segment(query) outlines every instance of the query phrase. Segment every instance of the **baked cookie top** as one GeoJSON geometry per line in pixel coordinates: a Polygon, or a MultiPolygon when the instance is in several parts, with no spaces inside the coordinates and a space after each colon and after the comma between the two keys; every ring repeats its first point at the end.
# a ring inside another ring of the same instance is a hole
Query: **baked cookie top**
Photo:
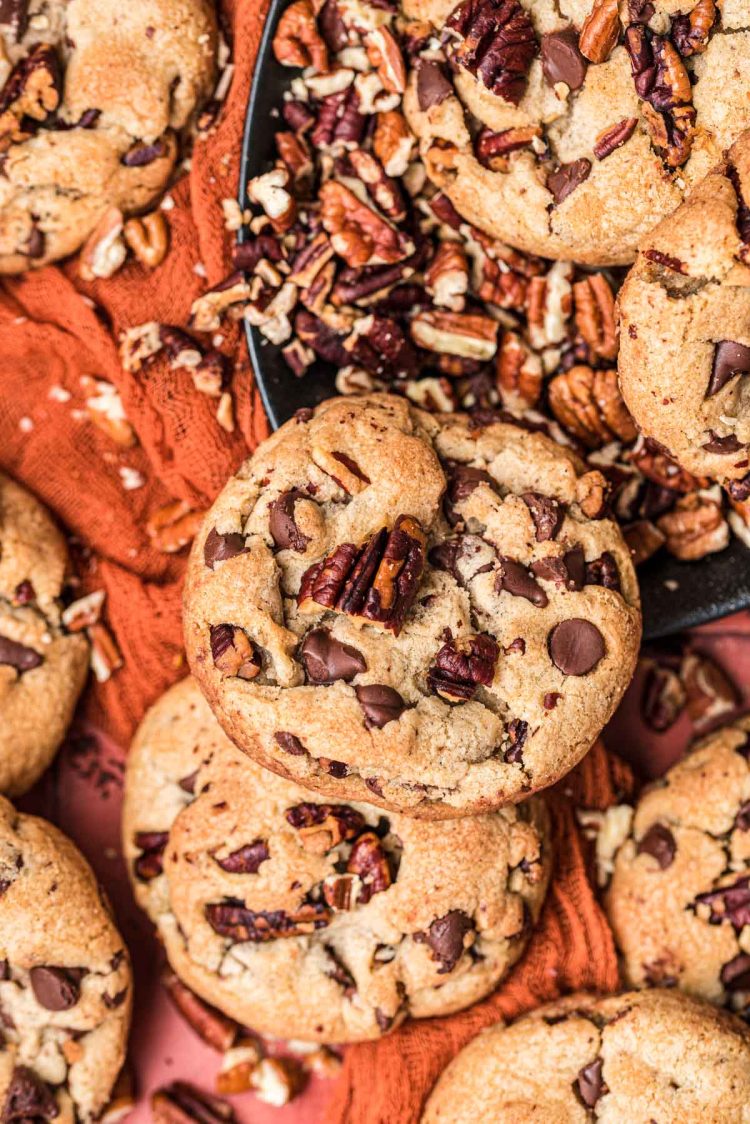
{"type": "Polygon", "coordinates": [[[145,208],[165,186],[178,153],[177,133],[188,124],[197,106],[209,95],[214,80],[217,37],[214,9],[209,0],[150,0],[124,8],[113,0],[11,0],[0,7],[0,157],[0,273],[41,266],[77,250],[109,207],[127,213],[145,208]]]}
{"type": "Polygon", "coordinates": [[[631,676],[640,633],[637,585],[626,546],[616,525],[604,516],[603,477],[542,434],[509,424],[453,415],[430,416],[393,395],[333,399],[299,414],[260,447],[220,494],[193,546],[185,597],[185,638],[191,668],[230,738],[263,765],[338,799],[357,799],[427,817],[472,814],[518,800],[567,773],[589,748],[616,706],[631,676]]]}
{"type": "Polygon", "coordinates": [[[43,506],[27,491],[0,473],[0,792],[17,796],[31,787],[51,761],[67,729],[88,670],[88,643],[82,634],[67,634],[61,619],[62,607],[60,599],[68,574],[69,558],[64,538],[43,506]]]}
{"type": "Polygon", "coordinates": [[[506,1027],[498,1026],[482,1033],[458,1054],[439,1080],[427,1104],[421,1124],[524,1124],[531,1119],[549,1124],[581,1124],[594,1120],[633,1124],[697,1124],[709,1120],[714,1124],[736,1124],[747,1119],[750,1090],[750,1031],[738,1018],[677,993],[654,989],[600,998],[581,993],[542,1007],[506,1027]]]}
{"type": "Polygon", "coordinates": [[[522,954],[541,908],[550,870],[547,815],[539,799],[473,819],[428,822],[382,813],[369,804],[334,804],[253,764],[225,737],[193,679],[173,687],[147,714],[129,754],[123,825],[125,853],[137,899],[157,925],[172,966],[187,985],[242,1024],[271,1035],[332,1042],[375,1039],[409,1016],[444,1015],[468,1006],[490,992],[522,954]]]}
{"type": "Polygon", "coordinates": [[[750,122],[750,2],[744,0],[720,5],[711,0],[622,0],[482,0],[404,0],[403,11],[413,21],[414,67],[403,107],[418,138],[427,173],[464,217],[491,235],[529,252],[594,265],[622,264],[632,261],[642,236],[681,202],[687,189],[701,179],[750,122]]]}
{"type": "Polygon", "coordinates": [[[718,166],[692,192],[686,202],[644,239],[635,264],[619,295],[621,325],[619,363],[620,384],[625,401],[642,431],[668,449],[673,457],[692,473],[730,482],[730,491],[740,500],[750,495],[750,415],[746,377],[750,372],[750,214],[746,200],[750,200],[750,133],[744,134],[718,166]]]}
{"type": "Polygon", "coordinates": [[[0,796],[0,1006],[3,1030],[0,1040],[0,1115],[4,1121],[31,1120],[71,1124],[96,1120],[105,1107],[125,1057],[131,1007],[131,973],[128,954],[90,868],[73,844],[53,826],[38,818],[19,813],[0,796]]]}
{"type": "Polygon", "coordinates": [[[615,855],[613,875],[606,898],[607,911],[621,954],[626,983],[639,987],[650,985],[676,986],[698,997],[745,1012],[750,1006],[750,719],[744,719],[709,736],[640,797],[628,835],[615,855]]]}

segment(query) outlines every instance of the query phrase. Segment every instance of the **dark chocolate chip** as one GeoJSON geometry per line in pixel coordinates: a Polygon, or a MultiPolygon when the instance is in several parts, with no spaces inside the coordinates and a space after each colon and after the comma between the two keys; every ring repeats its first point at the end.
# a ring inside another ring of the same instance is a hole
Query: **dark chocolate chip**
{"type": "Polygon", "coordinates": [[[302,533],[296,525],[294,511],[296,502],[306,497],[301,491],[294,489],[283,494],[270,504],[269,511],[269,531],[276,546],[280,549],[290,549],[298,553],[304,553],[310,538],[302,533]]]}
{"type": "Polygon", "coordinates": [[[553,196],[556,205],[560,204],[580,186],[589,176],[591,169],[591,161],[586,158],[581,158],[571,163],[560,165],[558,169],[550,174],[547,178],[546,183],[547,188],[553,196]]]}
{"type": "Polygon", "coordinates": [[[676,849],[676,842],[670,829],[661,823],[655,823],[648,830],[637,844],[637,854],[647,854],[654,858],[662,870],[668,868],[674,860],[676,849]]]}
{"type": "Polygon", "coordinates": [[[279,731],[274,734],[274,739],[281,749],[290,754],[296,756],[303,756],[308,752],[299,738],[288,732],[279,731]]]}
{"type": "Polygon", "coordinates": [[[507,726],[507,732],[510,743],[509,747],[504,751],[503,758],[506,763],[523,764],[523,750],[528,734],[528,723],[520,719],[512,719],[507,726]]]}
{"type": "Polygon", "coordinates": [[[204,545],[204,562],[209,569],[213,570],[216,563],[231,559],[247,551],[245,536],[240,533],[232,533],[220,534],[214,526],[207,536],[204,545]]]}
{"type": "Polygon", "coordinates": [[[747,801],[741,805],[735,819],[735,828],[738,830],[743,832],[750,831],[750,801],[747,801]]]}
{"type": "Polygon", "coordinates": [[[129,167],[139,167],[146,166],[165,155],[167,150],[165,144],[162,140],[158,140],[152,144],[138,143],[131,148],[121,159],[122,164],[129,167]]]}
{"type": "Polygon", "coordinates": [[[550,581],[571,591],[579,591],[583,588],[586,578],[586,569],[584,551],[579,547],[573,547],[561,557],[548,557],[534,562],[531,568],[536,577],[550,581]]]}
{"type": "Polygon", "coordinates": [[[597,1058],[579,1071],[576,1083],[581,1099],[586,1106],[590,1108],[594,1106],[605,1091],[606,1087],[602,1076],[603,1062],[601,1058],[597,1058]]]}
{"type": "Polygon", "coordinates": [[[741,952],[724,966],[721,971],[721,981],[729,992],[750,990],[750,955],[741,952]]]}
{"type": "Polygon", "coordinates": [[[555,538],[562,525],[564,514],[561,504],[553,498],[536,492],[522,493],[521,498],[528,508],[535,527],[535,536],[537,542],[547,541],[555,538]]]}
{"type": "Polygon", "coordinates": [[[578,90],[583,84],[586,74],[588,63],[579,50],[578,36],[574,28],[570,27],[541,37],[541,58],[544,77],[551,87],[562,81],[573,91],[578,90]]]}
{"type": "Polygon", "coordinates": [[[16,43],[23,37],[27,28],[29,11],[29,0],[0,0],[0,24],[10,25],[16,43]]]}
{"type": "Polygon", "coordinates": [[[426,932],[415,934],[414,939],[428,944],[433,953],[433,959],[440,961],[441,966],[438,970],[438,974],[445,974],[453,970],[464,952],[464,936],[475,928],[470,917],[460,910],[453,910],[432,922],[426,932]]]}
{"type": "Polygon", "coordinates": [[[78,1002],[80,995],[80,974],[79,970],[73,970],[47,966],[39,966],[31,969],[29,974],[33,992],[38,1003],[46,1009],[54,1012],[67,1010],[75,1006],[78,1002]]]}
{"type": "Polygon", "coordinates": [[[572,618],[561,622],[550,631],[548,642],[550,655],[553,662],[565,675],[580,676],[587,674],[595,668],[605,654],[604,638],[598,628],[590,622],[581,618],[572,618]]]}
{"type": "Polygon", "coordinates": [[[710,436],[710,440],[705,443],[701,446],[704,450],[719,455],[730,455],[738,452],[745,447],[734,434],[730,434],[722,436],[716,434],[713,430],[709,430],[710,436]]]}
{"type": "Polygon", "coordinates": [[[706,394],[709,398],[718,393],[732,378],[739,374],[746,374],[750,372],[750,348],[737,342],[725,340],[715,344],[714,356],[711,376],[706,394]]]}
{"type": "Polygon", "coordinates": [[[2,1124],[11,1124],[14,1120],[26,1124],[39,1124],[39,1120],[49,1120],[59,1116],[60,1110],[52,1090],[33,1070],[25,1066],[16,1066],[13,1070],[2,1111],[2,1124]]]}
{"type": "Polygon", "coordinates": [[[398,692],[390,686],[379,684],[355,686],[355,692],[365,715],[365,725],[369,728],[382,728],[390,722],[398,719],[406,708],[406,703],[398,692]]]}
{"type": "Polygon", "coordinates": [[[496,592],[506,591],[512,595],[524,598],[536,606],[543,608],[549,603],[546,593],[524,565],[512,559],[502,558],[495,584],[496,592]]]}
{"type": "Polygon", "coordinates": [[[326,628],[316,628],[307,634],[299,650],[299,657],[304,666],[307,678],[311,682],[317,684],[328,684],[340,679],[349,682],[358,674],[367,670],[366,659],[357,649],[338,640],[326,628]]]}
{"type": "Polygon", "coordinates": [[[267,845],[263,840],[258,839],[243,846],[221,859],[214,857],[218,865],[226,872],[240,874],[255,874],[262,863],[268,860],[270,855],[267,845]]]}
{"type": "Polygon", "coordinates": [[[7,637],[0,635],[0,664],[11,666],[21,673],[37,668],[43,663],[43,658],[38,652],[7,637]]]}
{"type": "Polygon", "coordinates": [[[421,111],[424,112],[430,108],[441,104],[452,92],[452,86],[445,76],[441,67],[437,62],[422,60],[418,66],[416,87],[418,103],[421,111]]]}

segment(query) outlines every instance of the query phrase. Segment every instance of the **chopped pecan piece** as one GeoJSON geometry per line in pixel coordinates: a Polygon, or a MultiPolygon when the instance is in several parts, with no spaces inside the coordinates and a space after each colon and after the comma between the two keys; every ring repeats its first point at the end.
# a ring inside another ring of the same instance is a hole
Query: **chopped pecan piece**
{"type": "MultiPolygon", "coordinates": [[[[705,478],[696,477],[680,467],[665,447],[660,445],[652,439],[646,439],[638,442],[628,455],[630,460],[645,477],[660,487],[682,494],[687,494],[708,486],[710,482],[705,478]]],[[[649,512],[646,517],[657,513],[649,512]]]]}
{"type": "MultiPolygon", "coordinates": [[[[594,355],[603,360],[615,360],[618,349],[618,339],[614,298],[610,285],[602,273],[594,273],[573,285],[576,326],[594,355]]],[[[631,440],[636,436],[633,428],[633,437],[622,439],[631,440]]]]}
{"type": "Polygon", "coordinates": [[[406,216],[406,206],[403,194],[399,183],[386,174],[381,164],[372,154],[362,149],[355,149],[349,153],[349,163],[359,179],[363,183],[368,194],[378,209],[390,220],[395,223],[401,222],[406,216]]]}
{"type": "Polygon", "coordinates": [[[209,1094],[184,1081],[175,1081],[169,1085],[156,1090],[151,1096],[151,1113],[154,1124],[233,1124],[235,1117],[234,1111],[228,1103],[220,1098],[209,1094]]]}
{"type": "Polygon", "coordinates": [[[358,199],[356,195],[341,183],[329,179],[320,189],[321,219],[336,253],[354,268],[370,264],[393,264],[404,260],[414,249],[413,243],[382,217],[358,199]]]}
{"type": "Polygon", "coordinates": [[[446,22],[446,30],[454,33],[458,41],[448,43],[449,54],[455,63],[464,67],[495,94],[516,105],[520,102],[526,88],[528,71],[532,60],[538,53],[539,46],[532,22],[518,0],[464,0],[453,11],[446,22]]]}
{"type": "Polygon", "coordinates": [[[154,547],[164,553],[177,553],[192,541],[199,529],[205,512],[193,510],[187,502],[182,500],[174,500],[151,512],[146,524],[146,532],[154,547]]]}
{"type": "Polygon", "coordinates": [[[746,925],[750,925],[750,876],[744,876],[737,879],[734,883],[697,895],[695,901],[697,905],[703,904],[709,907],[711,922],[716,924],[728,920],[738,932],[746,925]]]}
{"type": "Polygon", "coordinates": [[[205,1002],[185,985],[170,968],[164,968],[160,979],[170,998],[182,1016],[203,1041],[216,1050],[223,1052],[233,1046],[240,1030],[239,1024],[205,1002]]]}
{"type": "Polygon", "coordinates": [[[618,0],[594,0],[591,11],[584,21],[579,41],[579,49],[585,58],[596,64],[606,61],[617,42],[621,29],[618,7],[618,0]]]}
{"type": "Polygon", "coordinates": [[[406,515],[400,515],[392,531],[382,528],[360,548],[346,542],[337,548],[326,558],[312,566],[303,574],[297,600],[301,611],[309,611],[313,605],[336,610],[382,626],[398,635],[416,595],[425,563],[426,538],[417,521],[406,515]]]}
{"type": "Polygon", "coordinates": [[[397,94],[403,94],[406,88],[406,69],[403,57],[398,43],[394,36],[387,26],[383,25],[367,33],[364,38],[365,46],[369,61],[378,74],[385,90],[397,94]]]}
{"type": "Polygon", "coordinates": [[[45,121],[60,105],[62,82],[59,62],[53,46],[38,42],[28,54],[16,63],[0,91],[0,153],[11,143],[26,139],[34,130],[36,124],[45,121]]]}
{"type": "Polygon", "coordinates": [[[454,312],[461,312],[464,308],[469,287],[469,266],[465,250],[459,242],[446,241],[440,244],[436,253],[425,273],[425,281],[436,305],[454,312]]]}
{"type": "Polygon", "coordinates": [[[252,1087],[252,1074],[262,1058],[260,1044],[252,1038],[244,1038],[233,1047],[224,1051],[220,1069],[216,1078],[216,1092],[222,1095],[234,1095],[249,1091],[252,1087]]]}
{"type": "Polygon", "coordinates": [[[659,529],[665,536],[667,550],[680,560],[696,560],[725,548],[729,541],[729,527],[719,503],[698,493],[681,496],[671,511],[663,515],[656,521],[659,529]]]}
{"type": "Polygon", "coordinates": [[[365,820],[361,813],[347,805],[302,803],[287,809],[286,818],[290,825],[298,832],[304,848],[312,853],[324,854],[341,843],[355,838],[365,827],[365,820]]]}
{"type": "Polygon", "coordinates": [[[397,177],[405,174],[412,157],[415,141],[404,116],[399,110],[395,109],[377,114],[375,129],[373,136],[373,150],[387,175],[397,177]]]}
{"type": "Polygon", "coordinates": [[[623,534],[628,547],[631,553],[633,562],[636,567],[649,559],[665,543],[666,538],[662,531],[653,523],[649,520],[643,519],[630,524],[623,528],[623,534]]]}
{"type": "Polygon", "coordinates": [[[380,840],[375,832],[369,831],[360,835],[354,843],[347,864],[347,873],[358,876],[362,883],[358,898],[358,904],[365,905],[374,894],[387,890],[393,881],[389,860],[380,840]]]}
{"type": "Polygon", "coordinates": [[[624,145],[634,133],[638,123],[638,118],[632,117],[621,121],[602,132],[597,138],[593,150],[597,160],[603,160],[618,148],[624,145]]]}
{"type": "Polygon", "coordinates": [[[687,711],[697,734],[701,733],[718,719],[726,716],[736,709],[740,702],[740,697],[736,687],[719,665],[703,654],[693,651],[686,654],[680,667],[680,677],[685,689],[687,711]]]}
{"type": "Polygon", "coordinates": [[[543,378],[542,362],[540,358],[525,342],[520,335],[512,331],[507,331],[503,334],[496,360],[496,382],[503,404],[508,407],[522,410],[536,405],[540,398],[543,378]]]}
{"type": "Polygon", "coordinates": [[[633,23],[626,31],[625,44],[631,59],[632,71],[637,93],[650,107],[650,113],[644,108],[644,116],[655,147],[663,153],[663,158],[671,168],[685,163],[691,152],[696,114],[692,101],[692,89],[689,76],[677,51],[670,41],[652,33],[642,25],[633,23]]]}
{"type": "Polygon", "coordinates": [[[669,666],[650,660],[644,681],[641,697],[641,713],[647,725],[659,733],[664,732],[671,727],[683,711],[685,703],[685,691],[679,675],[669,666]]]}
{"type": "Polygon", "coordinates": [[[248,941],[261,943],[271,940],[307,935],[327,926],[330,920],[330,911],[323,903],[304,902],[293,913],[281,910],[271,911],[252,911],[237,899],[226,899],[222,902],[205,905],[205,913],[209,924],[215,932],[235,943],[248,941]]]}
{"type": "Polygon", "coordinates": [[[531,146],[534,139],[541,136],[541,129],[536,126],[520,126],[496,132],[484,127],[480,130],[475,142],[475,154],[478,160],[483,166],[496,171],[504,171],[508,166],[507,157],[513,152],[531,146]]]}
{"type": "Polygon", "coordinates": [[[319,73],[328,73],[329,63],[327,46],[318,29],[316,21],[315,8],[311,0],[295,0],[283,13],[279,21],[273,42],[273,51],[278,62],[285,66],[303,68],[311,66],[319,73]]]}
{"type": "Polygon", "coordinates": [[[689,13],[675,15],[671,27],[671,37],[680,54],[683,58],[702,53],[707,48],[712,28],[716,22],[717,14],[715,0],[699,0],[689,13]]]}
{"type": "Polygon", "coordinates": [[[214,666],[225,676],[251,680],[257,678],[262,669],[262,660],[259,650],[243,629],[227,624],[211,625],[210,632],[210,645],[214,666]]]}
{"type": "Polygon", "coordinates": [[[463,637],[447,642],[437,653],[434,664],[427,673],[427,682],[430,689],[450,702],[470,700],[480,685],[491,686],[500,649],[493,638],[485,634],[478,634],[463,637]]]}

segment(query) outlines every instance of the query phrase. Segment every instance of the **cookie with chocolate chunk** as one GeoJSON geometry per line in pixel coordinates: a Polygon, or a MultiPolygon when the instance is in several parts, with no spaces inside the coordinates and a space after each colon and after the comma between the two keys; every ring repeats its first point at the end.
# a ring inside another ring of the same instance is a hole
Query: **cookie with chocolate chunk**
{"type": "Polygon", "coordinates": [[[675,992],[655,990],[598,998],[583,993],[538,1008],[507,1027],[499,1026],[482,1032],[459,1053],[440,1078],[427,1103],[421,1124],[490,1124],[536,1120],[562,1124],[595,1120],[671,1124],[735,1124],[745,1118],[750,1090],[750,1030],[740,1019],[675,992]]]}
{"type": "Polygon", "coordinates": [[[750,412],[747,380],[750,370],[750,133],[745,133],[679,209],[643,240],[637,260],[619,296],[621,327],[619,375],[622,394],[640,429],[664,447],[683,467],[696,475],[713,477],[726,484],[732,497],[741,501],[750,496],[750,412]]]}
{"type": "Polygon", "coordinates": [[[89,645],[82,634],[69,634],[63,625],[61,595],[69,573],[69,559],[65,541],[46,510],[30,493],[0,473],[0,792],[17,796],[29,789],[50,763],[65,734],[87,674],[89,645]]]}
{"type": "Polygon", "coordinates": [[[637,804],[629,833],[615,854],[613,874],[606,898],[606,908],[622,958],[624,979],[630,986],[672,986],[745,1014],[750,1010],[750,719],[743,719],[705,738],[663,777],[645,790],[637,804]]]}
{"type": "Polygon", "coordinates": [[[630,557],[617,525],[606,517],[604,479],[542,433],[490,416],[428,415],[397,396],[335,398],[295,417],[262,445],[220,494],[194,544],[186,586],[184,628],[190,666],[230,739],[261,764],[338,800],[361,800],[424,817],[471,815],[517,801],[559,779],[582,759],[619,701],[633,671],[640,633],[638,593],[630,557]]]}
{"type": "Polygon", "coordinates": [[[332,1043],[377,1038],[406,1018],[442,1015],[467,1007],[489,993],[522,955],[540,912],[550,873],[547,811],[539,798],[480,817],[428,823],[397,814],[386,816],[369,803],[333,803],[252,763],[228,741],[193,679],[173,687],[148,713],[136,736],[128,761],[123,826],[124,850],[137,899],[157,925],[173,969],[190,988],[238,1022],[266,1034],[332,1043]]]}
{"type": "Polygon", "coordinates": [[[66,1124],[88,1124],[100,1118],[124,1061],[130,1020],[132,980],[128,954],[92,871],[74,845],[56,828],[40,819],[17,812],[8,801],[0,796],[0,1010],[3,1014],[0,1041],[0,1121],[7,1124],[20,1120],[66,1124]]]}
{"type": "Polygon", "coordinates": [[[669,0],[581,0],[564,6],[548,0],[404,0],[403,11],[413,22],[417,47],[403,108],[419,142],[426,173],[467,221],[500,241],[532,253],[596,266],[631,263],[641,238],[662,218],[673,210],[750,123],[750,6],[746,0],[727,6],[711,0],[690,0],[677,6],[669,0]]]}
{"type": "Polygon", "coordinates": [[[156,0],[128,7],[126,19],[119,0],[8,0],[0,5],[0,274],[41,267],[76,251],[96,228],[101,234],[99,253],[89,263],[95,276],[107,276],[115,266],[123,216],[147,210],[166,187],[180,152],[180,139],[211,92],[214,83],[217,34],[214,6],[206,0],[156,0]]]}

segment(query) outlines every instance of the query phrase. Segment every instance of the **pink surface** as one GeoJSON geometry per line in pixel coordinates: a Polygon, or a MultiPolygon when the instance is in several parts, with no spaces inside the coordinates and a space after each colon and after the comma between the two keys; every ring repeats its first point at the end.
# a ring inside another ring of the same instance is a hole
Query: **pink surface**
{"type": "MultiPolygon", "coordinates": [[[[212,1092],[220,1055],[205,1046],[174,1010],[158,981],[162,955],[150,924],[133,903],[122,859],[119,835],[119,822],[125,752],[94,731],[77,729],[72,733],[54,766],[36,789],[20,803],[23,808],[48,817],[75,840],[90,861],[112,901],[120,927],[132,953],[136,974],[136,1007],[131,1052],[137,1080],[138,1105],[128,1121],[143,1124],[149,1119],[148,1097],[156,1087],[181,1078],[212,1092]]],[[[604,736],[608,746],[621,754],[642,777],[659,776],[683,752],[691,737],[690,721],[683,715],[667,734],[657,734],[643,726],[639,706],[642,678],[639,674],[604,736]]],[[[742,613],[705,627],[691,636],[695,647],[711,656],[727,670],[742,694],[741,710],[750,708],[750,614],[742,613]]],[[[321,1119],[331,1082],[314,1077],[301,1097],[283,1109],[270,1108],[251,1095],[232,1098],[240,1124],[314,1124],[321,1119]]]]}

